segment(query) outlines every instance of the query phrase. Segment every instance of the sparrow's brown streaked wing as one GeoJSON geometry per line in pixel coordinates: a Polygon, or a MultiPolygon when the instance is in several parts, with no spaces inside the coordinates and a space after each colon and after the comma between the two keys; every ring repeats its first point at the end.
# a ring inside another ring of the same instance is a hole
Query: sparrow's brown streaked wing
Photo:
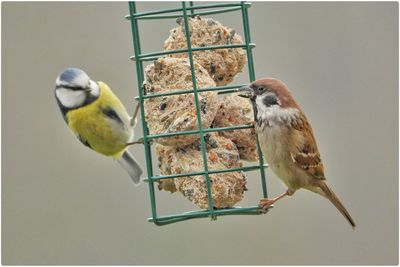
{"type": "Polygon", "coordinates": [[[292,124],[292,127],[303,135],[303,139],[304,141],[301,146],[296,148],[295,152],[291,153],[292,160],[301,168],[308,172],[316,178],[321,179],[325,179],[324,172],[323,164],[316,143],[313,133],[312,129],[305,116],[302,111],[298,120],[292,124]]]}

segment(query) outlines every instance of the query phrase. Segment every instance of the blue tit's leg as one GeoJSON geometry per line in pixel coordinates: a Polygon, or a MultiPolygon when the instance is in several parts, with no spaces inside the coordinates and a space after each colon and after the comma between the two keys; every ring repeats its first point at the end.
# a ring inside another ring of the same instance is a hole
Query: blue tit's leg
{"type": "MultiPolygon", "coordinates": [[[[141,138],[136,141],[127,143],[126,146],[128,146],[138,144],[144,144],[144,142],[143,138],[141,138]]],[[[149,140],[148,142],[151,146],[153,144],[153,140],[149,140]]]]}
{"type": "Polygon", "coordinates": [[[132,142],[127,143],[126,146],[129,146],[137,144],[143,144],[143,139],[139,139],[139,140],[132,142]]]}
{"type": "Polygon", "coordinates": [[[135,108],[135,110],[130,122],[132,127],[135,127],[137,123],[137,118],[140,107],[140,104],[138,103],[135,108]]]}

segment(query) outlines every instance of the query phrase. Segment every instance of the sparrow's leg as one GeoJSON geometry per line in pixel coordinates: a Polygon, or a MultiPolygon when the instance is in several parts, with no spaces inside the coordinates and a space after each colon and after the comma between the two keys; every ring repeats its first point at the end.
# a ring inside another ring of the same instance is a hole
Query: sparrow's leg
{"type": "Polygon", "coordinates": [[[264,210],[266,210],[277,201],[282,198],[286,196],[292,195],[288,192],[290,191],[287,191],[277,197],[272,199],[261,199],[259,203],[259,206],[264,210]]]}
{"type": "Polygon", "coordinates": [[[140,108],[140,107],[139,103],[138,103],[135,108],[135,110],[130,122],[132,127],[135,127],[137,123],[137,118],[138,112],[140,108]]]}

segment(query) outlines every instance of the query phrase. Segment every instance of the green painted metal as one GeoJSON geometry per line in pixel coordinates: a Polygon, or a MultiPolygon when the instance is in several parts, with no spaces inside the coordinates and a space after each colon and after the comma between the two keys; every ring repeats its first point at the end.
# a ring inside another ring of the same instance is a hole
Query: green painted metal
{"type": "MultiPolygon", "coordinates": [[[[206,173],[207,172],[194,172],[190,173],[183,173],[171,175],[162,175],[151,177],[152,181],[157,181],[165,179],[177,178],[184,177],[201,175],[205,175],[206,173]]],[[[252,165],[254,166],[249,166],[233,168],[228,169],[214,170],[209,170],[207,173],[210,174],[224,173],[227,172],[241,171],[245,172],[259,169],[261,167],[258,165],[252,165]]],[[[264,168],[268,167],[268,165],[264,165],[264,168]]]]}
{"type": "Polygon", "coordinates": [[[202,124],[201,117],[200,103],[198,98],[197,85],[195,74],[195,69],[194,65],[193,54],[190,37],[188,17],[187,12],[186,3],[182,1],[182,7],[184,22],[184,27],[185,31],[188,50],[190,66],[191,66],[191,75],[195,101],[198,125],[199,130],[201,147],[202,153],[206,184],[207,190],[208,204],[210,216],[214,219],[216,218],[214,215],[214,207],[211,192],[211,186],[210,177],[208,171],[208,166],[207,153],[202,124]]]}
{"type": "MultiPolygon", "coordinates": [[[[136,20],[141,19],[166,19],[173,18],[182,17],[182,8],[173,8],[175,9],[170,9],[156,10],[147,12],[143,12],[131,13],[124,18],[128,19],[135,18],[136,20]],[[163,16],[153,16],[156,15],[170,13],[175,13],[179,11],[179,14],[163,16]]],[[[208,11],[208,13],[198,13],[194,12],[190,15],[205,15],[223,13],[229,12],[242,9],[242,3],[226,3],[222,4],[210,4],[194,6],[188,7],[187,10],[206,9],[218,8],[222,7],[223,9],[211,11],[208,11]]],[[[242,2],[246,7],[250,7],[251,5],[250,3],[242,2]]]]}
{"type": "MultiPolygon", "coordinates": [[[[249,23],[248,12],[244,2],[241,2],[242,12],[242,16],[244,28],[245,38],[245,43],[249,45],[251,41],[249,23]]],[[[254,63],[253,61],[252,50],[248,45],[246,48],[248,63],[250,81],[254,81],[255,79],[254,63]]],[[[267,193],[267,188],[265,176],[265,172],[264,168],[260,168],[260,172],[262,179],[262,186],[263,194],[264,198],[267,198],[268,194],[267,193]]],[[[257,147],[259,159],[259,165],[263,167],[264,163],[261,149],[260,148],[258,137],[257,138],[257,147]]]]}
{"type": "MultiPolygon", "coordinates": [[[[150,135],[149,134],[148,139],[153,139],[165,137],[169,137],[181,135],[195,134],[199,134],[201,132],[198,130],[189,130],[191,131],[187,131],[168,133],[158,134],[150,135]]],[[[216,132],[224,130],[233,130],[244,129],[253,128],[253,126],[251,125],[240,125],[238,126],[223,127],[217,128],[210,128],[202,130],[203,133],[216,132]]]]}
{"type": "MultiPolygon", "coordinates": [[[[148,134],[149,134],[147,124],[144,118],[144,108],[143,91],[142,84],[144,79],[143,64],[140,60],[136,61],[136,66],[137,78],[139,89],[139,102],[140,106],[141,118],[143,133],[143,142],[145,150],[146,158],[146,166],[148,178],[153,176],[152,161],[150,144],[147,138],[148,134]]],[[[131,25],[133,36],[134,54],[137,56],[141,54],[141,49],[140,45],[139,32],[138,21],[134,19],[131,19],[131,25]]],[[[156,202],[155,199],[154,184],[151,179],[148,183],[153,222],[157,225],[159,225],[157,218],[156,202]]],[[[136,6],[134,2],[129,2],[129,8],[130,14],[136,14],[136,6]]]]}
{"type": "Polygon", "coordinates": [[[191,17],[194,17],[195,16],[195,12],[193,8],[194,6],[194,5],[193,1],[190,1],[189,3],[190,9],[191,7],[190,11],[191,17]]]}
{"type": "MultiPolygon", "coordinates": [[[[199,210],[187,212],[180,214],[164,216],[161,216],[157,218],[159,224],[163,225],[185,220],[199,218],[209,217],[209,210],[199,210]]],[[[215,216],[234,215],[259,215],[263,213],[258,206],[252,206],[250,207],[242,207],[223,209],[217,209],[213,212],[215,212],[215,216]]],[[[147,221],[154,222],[154,218],[149,218],[147,221]]]]}
{"type": "MultiPolygon", "coordinates": [[[[197,92],[218,91],[218,94],[223,94],[237,92],[237,90],[228,90],[231,89],[236,89],[246,85],[248,84],[240,84],[238,85],[234,85],[224,86],[205,88],[199,88],[198,87],[197,92]]],[[[195,91],[192,89],[183,89],[179,90],[174,90],[170,92],[162,93],[156,94],[158,93],[156,93],[145,95],[142,97],[145,99],[157,97],[166,96],[176,95],[193,93],[195,91]]],[[[138,98],[140,97],[135,97],[136,100],[140,99],[138,98]]]]}
{"type": "Polygon", "coordinates": [[[137,12],[135,2],[129,2],[129,8],[130,14],[125,17],[131,22],[134,52],[134,55],[130,58],[135,61],[139,95],[134,99],[138,101],[141,108],[141,120],[143,132],[143,136],[142,140],[145,147],[147,176],[144,180],[148,183],[152,217],[147,220],[158,225],[163,225],[191,219],[209,217],[214,220],[219,216],[232,215],[248,215],[263,214],[263,212],[258,206],[246,207],[237,207],[225,209],[215,209],[211,195],[211,189],[210,174],[238,171],[242,171],[246,172],[259,170],[261,179],[263,197],[267,197],[267,191],[265,173],[264,169],[268,166],[264,164],[261,152],[258,144],[259,165],[247,166],[236,168],[217,170],[209,170],[204,135],[211,132],[227,131],[239,129],[245,129],[255,127],[252,125],[241,125],[229,127],[202,129],[200,106],[198,98],[199,92],[216,91],[220,94],[236,92],[238,88],[242,87],[244,84],[221,86],[209,88],[197,88],[195,73],[193,62],[193,52],[197,51],[206,50],[228,48],[241,48],[246,50],[250,81],[255,80],[255,76],[252,50],[255,46],[251,41],[249,24],[248,9],[252,4],[245,2],[214,3],[210,4],[195,5],[192,1],[187,7],[186,2],[182,2],[179,8],[157,10],[142,12],[137,12]],[[204,171],[172,175],[154,175],[152,164],[151,144],[153,139],[189,134],[198,134],[200,137],[201,148],[204,167],[204,171]],[[190,93],[194,94],[199,129],[190,131],[150,135],[144,116],[144,100],[152,98],[183,94],[188,94],[190,93]],[[185,212],[180,214],[158,216],[155,196],[154,183],[163,179],[178,179],[182,177],[197,176],[203,176],[206,182],[209,209],[185,212]],[[215,14],[234,11],[240,11],[242,16],[245,41],[244,45],[223,45],[203,47],[192,47],[191,44],[188,22],[188,18],[198,15],[204,15],[215,14]],[[144,80],[143,62],[153,60],[166,55],[176,53],[187,53],[189,58],[191,69],[193,88],[162,93],[150,94],[145,95],[142,85],[144,80]],[[149,53],[142,53],[140,44],[139,23],[140,20],[156,19],[173,19],[171,18],[183,17],[187,45],[187,49],[182,49],[167,51],[161,51],[149,53]],[[207,10],[199,12],[197,10],[207,10]]]}
{"type": "MultiPolygon", "coordinates": [[[[158,58],[164,55],[171,54],[181,53],[185,53],[188,52],[188,49],[179,49],[175,50],[171,50],[158,52],[153,53],[143,54],[138,57],[138,58],[143,60],[141,61],[150,61],[158,58]]],[[[211,46],[199,47],[191,48],[192,51],[197,51],[210,50],[216,49],[237,48],[247,48],[246,44],[240,45],[242,44],[230,44],[226,45],[219,45],[211,46]]],[[[130,58],[133,60],[137,60],[137,57],[134,56],[130,58]]],[[[250,47],[255,47],[255,44],[250,44],[250,47]]]]}

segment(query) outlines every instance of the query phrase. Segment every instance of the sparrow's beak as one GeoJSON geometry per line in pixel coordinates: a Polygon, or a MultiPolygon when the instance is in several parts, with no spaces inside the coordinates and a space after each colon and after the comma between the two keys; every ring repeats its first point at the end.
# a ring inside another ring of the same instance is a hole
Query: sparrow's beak
{"type": "Polygon", "coordinates": [[[253,95],[253,88],[252,90],[249,86],[246,86],[242,87],[236,90],[239,92],[238,96],[245,98],[251,98],[253,95]]]}

